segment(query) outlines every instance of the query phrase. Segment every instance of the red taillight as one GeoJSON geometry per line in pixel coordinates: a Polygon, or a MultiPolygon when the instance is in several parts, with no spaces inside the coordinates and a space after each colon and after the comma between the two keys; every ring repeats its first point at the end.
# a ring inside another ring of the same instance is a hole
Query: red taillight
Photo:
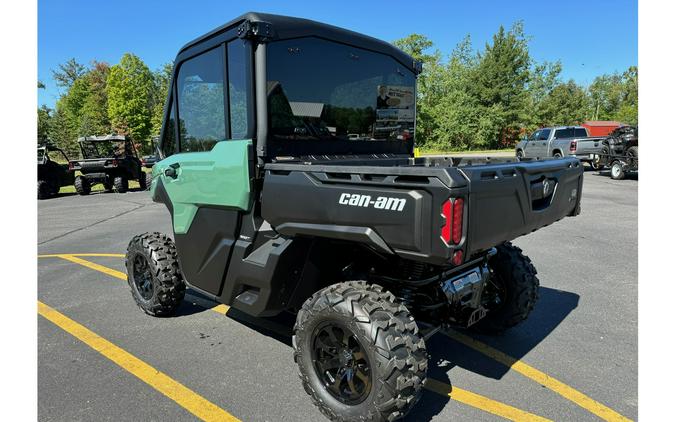
{"type": "Polygon", "coordinates": [[[446,244],[450,244],[451,238],[452,211],[452,202],[449,200],[443,204],[442,213],[443,217],[444,215],[445,220],[444,224],[442,228],[441,235],[442,239],[444,240],[446,244]]]}
{"type": "Polygon", "coordinates": [[[454,244],[459,244],[462,236],[463,212],[463,206],[464,202],[462,198],[457,198],[454,202],[453,207],[452,230],[452,239],[454,244]]]}
{"type": "Polygon", "coordinates": [[[74,164],[73,162],[69,162],[68,167],[70,171],[71,169],[71,172],[74,168],[74,164]]]}
{"type": "Polygon", "coordinates": [[[443,204],[442,213],[445,219],[444,224],[442,228],[441,235],[446,244],[459,244],[462,237],[463,213],[464,201],[461,197],[456,199],[447,201],[443,204]]]}
{"type": "Polygon", "coordinates": [[[570,146],[570,152],[576,152],[577,146],[577,142],[576,140],[572,140],[570,146]]]}
{"type": "Polygon", "coordinates": [[[456,266],[462,264],[463,260],[463,254],[462,250],[458,250],[453,253],[452,260],[451,259],[452,264],[456,266]]]}
{"type": "Polygon", "coordinates": [[[112,167],[117,167],[118,165],[118,161],[115,159],[113,159],[111,163],[112,167]]]}

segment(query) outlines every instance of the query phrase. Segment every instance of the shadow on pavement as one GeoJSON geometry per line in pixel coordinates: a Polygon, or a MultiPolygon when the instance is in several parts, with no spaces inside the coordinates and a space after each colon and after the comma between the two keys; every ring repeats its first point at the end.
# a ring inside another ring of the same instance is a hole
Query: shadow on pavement
{"type": "MultiPolygon", "coordinates": [[[[574,293],[544,287],[540,287],[540,296],[534,310],[527,321],[499,336],[492,337],[476,334],[466,329],[461,332],[511,356],[516,359],[520,359],[547,337],[578,305],[579,296],[574,293]]],[[[510,368],[440,333],[427,340],[427,349],[429,353],[429,362],[428,377],[452,386],[449,373],[452,368],[458,367],[489,378],[500,379],[508,372],[510,368]]],[[[295,316],[289,313],[283,313],[273,318],[256,318],[232,308],[227,313],[228,317],[263,335],[274,339],[292,348],[292,332],[295,316]]],[[[424,389],[419,402],[404,420],[430,421],[446,406],[451,398],[424,389]]],[[[189,291],[190,296],[178,310],[177,317],[204,311],[215,303],[195,292],[189,291]],[[194,297],[197,301],[191,302],[194,297]],[[199,303],[205,301],[206,305],[199,303]]]]}
{"type": "MultiPolygon", "coordinates": [[[[624,177],[625,180],[638,180],[638,172],[625,172],[624,177]]],[[[611,179],[610,171],[606,169],[604,169],[594,173],[593,176],[598,176],[607,177],[611,179]]],[[[621,180],[616,180],[619,181],[621,180]]]]}

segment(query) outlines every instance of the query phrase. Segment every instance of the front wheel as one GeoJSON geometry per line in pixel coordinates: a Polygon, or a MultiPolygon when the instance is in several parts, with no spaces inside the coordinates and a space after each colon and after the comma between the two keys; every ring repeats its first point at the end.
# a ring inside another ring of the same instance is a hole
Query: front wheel
{"type": "Polygon", "coordinates": [[[50,197],[51,195],[51,190],[49,185],[46,181],[42,180],[38,180],[37,187],[37,196],[39,200],[46,199],[50,197]]]}
{"type": "Polygon", "coordinates": [[[418,400],[426,379],[427,357],[425,343],[412,316],[405,306],[397,302],[394,296],[377,285],[370,285],[363,281],[349,281],[330,286],[316,293],[305,302],[297,316],[293,338],[294,358],[299,367],[299,374],[304,388],[320,411],[332,421],[391,421],[404,416],[418,400]]]}
{"type": "Polygon", "coordinates": [[[518,150],[517,152],[516,150],[516,160],[518,161],[522,161],[523,157],[524,157],[523,152],[522,150],[518,150]]]}
{"type": "Polygon", "coordinates": [[[497,254],[488,261],[490,276],[483,293],[483,304],[488,311],[485,317],[472,326],[474,330],[488,334],[498,334],[526,320],[533,309],[538,297],[539,281],[536,276],[537,272],[529,257],[525,256],[519,248],[507,242],[497,247],[497,254]]]}
{"type": "Polygon", "coordinates": [[[76,192],[80,195],[88,195],[91,191],[91,185],[88,179],[84,177],[80,176],[77,176],[74,181],[74,185],[76,192]]]}
{"type": "Polygon", "coordinates": [[[172,240],[164,234],[155,232],[135,236],[128,245],[125,261],[128,282],[133,297],[139,307],[149,315],[158,316],[171,315],[180,304],[185,295],[186,286],[179,267],[176,249],[172,240]]]}

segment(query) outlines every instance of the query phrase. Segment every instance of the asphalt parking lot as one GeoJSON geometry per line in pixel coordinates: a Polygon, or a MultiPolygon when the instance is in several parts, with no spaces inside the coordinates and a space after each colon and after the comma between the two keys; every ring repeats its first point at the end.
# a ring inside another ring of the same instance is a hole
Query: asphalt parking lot
{"type": "MultiPolygon", "coordinates": [[[[190,292],[175,317],[153,319],[136,307],[124,278],[123,252],[132,236],[149,230],[171,234],[169,212],[161,205],[152,203],[146,191],[120,194],[67,195],[38,203],[38,313],[39,420],[46,421],[105,420],[140,420],[153,421],[209,419],[253,421],[323,421],[300,384],[291,351],[288,318],[253,320],[190,292]]],[[[528,321],[499,338],[457,332],[438,334],[428,342],[430,361],[429,382],[421,400],[406,421],[448,421],[537,420],[577,421],[638,419],[637,314],[638,180],[613,181],[608,175],[586,171],[581,216],[566,219],[515,241],[534,262],[541,282],[540,300],[528,321]]]]}

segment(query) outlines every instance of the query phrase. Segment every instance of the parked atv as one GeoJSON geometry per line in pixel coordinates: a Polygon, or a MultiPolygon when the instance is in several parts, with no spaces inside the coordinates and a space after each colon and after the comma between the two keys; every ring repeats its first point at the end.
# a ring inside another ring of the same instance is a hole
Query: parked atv
{"type": "Polygon", "coordinates": [[[38,199],[45,199],[57,195],[62,186],[72,185],[74,181],[74,173],[69,169],[68,158],[62,150],[56,147],[46,145],[37,147],[38,182],[37,185],[37,195],[38,199]],[[56,153],[62,160],[64,164],[55,161],[50,157],[50,153],[56,153]]]}
{"type": "Polygon", "coordinates": [[[603,141],[602,152],[595,157],[595,161],[600,165],[608,166],[610,169],[610,175],[612,179],[619,180],[623,179],[628,172],[638,172],[638,128],[631,126],[624,126],[616,129],[603,141]]]}
{"type": "Polygon", "coordinates": [[[425,341],[439,327],[463,327],[486,333],[499,333],[527,319],[538,298],[539,283],[533,263],[509,241],[579,212],[584,169],[576,157],[536,161],[414,157],[415,92],[420,63],[390,44],[350,31],[303,19],[250,12],[187,44],[177,55],[162,127],[159,162],[153,166],[152,199],[166,205],[171,216],[175,242],[165,234],[145,233],[132,238],[127,249],[126,266],[131,294],[142,311],[155,316],[171,315],[182,302],[187,286],[253,316],[271,316],[288,311],[296,314],[292,343],[302,385],[320,411],[332,421],[390,421],[403,417],[417,402],[426,379],[428,357],[425,341]]]}
{"type": "Polygon", "coordinates": [[[142,190],[147,189],[147,175],[142,170],[142,166],[134,145],[128,137],[119,135],[106,135],[104,136],[96,136],[80,137],[78,141],[83,159],[70,161],[70,169],[82,173],[75,178],[74,185],[78,195],[88,195],[95,184],[102,183],[107,193],[114,190],[119,193],[127,192],[129,185],[129,180],[137,180],[142,190]]]}

